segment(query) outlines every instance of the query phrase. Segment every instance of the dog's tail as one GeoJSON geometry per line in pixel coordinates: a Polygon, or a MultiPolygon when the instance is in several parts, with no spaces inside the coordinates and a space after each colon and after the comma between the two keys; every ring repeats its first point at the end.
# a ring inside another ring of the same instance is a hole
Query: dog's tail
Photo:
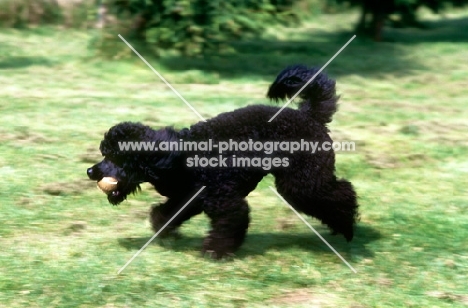
{"type": "Polygon", "coordinates": [[[295,65],[286,68],[279,74],[268,90],[267,97],[273,100],[277,101],[281,99],[292,98],[305,85],[315,76],[315,78],[300,92],[298,96],[301,100],[299,104],[299,109],[304,112],[308,113],[314,119],[322,123],[327,123],[332,121],[332,115],[336,112],[338,97],[335,88],[335,81],[329,78],[323,73],[317,75],[319,68],[308,68],[302,65],[295,65]]]}

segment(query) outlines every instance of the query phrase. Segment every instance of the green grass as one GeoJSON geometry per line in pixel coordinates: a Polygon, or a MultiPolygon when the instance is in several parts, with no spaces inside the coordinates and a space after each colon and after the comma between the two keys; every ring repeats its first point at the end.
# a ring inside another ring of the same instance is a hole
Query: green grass
{"type": "MultiPolygon", "coordinates": [[[[144,184],[142,193],[113,208],[85,175],[86,168],[100,160],[98,146],[104,132],[112,125],[122,121],[141,121],[155,127],[172,125],[181,128],[199,120],[136,56],[126,60],[105,60],[94,57],[88,46],[92,33],[44,28],[22,31],[3,29],[0,35],[0,171],[2,186],[0,193],[0,302],[7,307],[460,307],[468,305],[466,282],[468,271],[468,199],[465,192],[468,184],[467,99],[467,13],[458,13],[442,19],[427,15],[428,30],[404,29],[387,29],[386,36],[397,42],[376,44],[358,37],[326,70],[336,79],[341,97],[340,109],[330,127],[335,140],[354,140],[358,144],[356,153],[338,153],[337,174],[353,181],[360,196],[361,218],[353,242],[348,244],[340,237],[334,237],[314,219],[307,219],[342,255],[359,272],[354,275],[268,188],[273,179],[267,177],[249,197],[252,210],[252,222],[247,240],[232,260],[217,262],[201,257],[198,251],[209,224],[205,216],[196,217],[183,226],[181,240],[156,240],[120,275],[115,274],[152,235],[147,219],[149,204],[164,200],[144,184]]],[[[252,103],[262,103],[268,85],[282,67],[293,63],[324,64],[351,36],[351,24],[357,16],[336,15],[319,17],[302,28],[273,30],[256,42],[232,43],[239,53],[206,59],[185,59],[169,53],[158,58],[146,57],[205,118],[252,103]]]]}

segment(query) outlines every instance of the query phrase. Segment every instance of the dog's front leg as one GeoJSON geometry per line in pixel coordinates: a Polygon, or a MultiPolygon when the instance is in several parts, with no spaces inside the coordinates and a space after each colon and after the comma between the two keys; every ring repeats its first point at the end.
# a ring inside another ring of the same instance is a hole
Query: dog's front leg
{"type": "Polygon", "coordinates": [[[215,200],[213,204],[207,204],[206,199],[204,207],[206,213],[211,219],[211,223],[212,229],[209,234],[205,239],[203,245],[203,253],[215,259],[219,259],[231,255],[240,247],[244,240],[246,235],[250,219],[249,216],[249,208],[247,203],[244,199],[228,198],[220,200],[215,200]]]}
{"type": "Polygon", "coordinates": [[[153,206],[150,213],[150,220],[152,228],[155,232],[159,232],[167,223],[173,216],[174,218],[160,233],[159,236],[160,238],[172,236],[178,237],[179,235],[177,231],[181,224],[192,217],[202,212],[202,207],[195,201],[190,204],[180,213],[175,217],[174,216],[186,202],[183,198],[175,200],[171,198],[167,200],[164,204],[158,205],[153,206]]]}

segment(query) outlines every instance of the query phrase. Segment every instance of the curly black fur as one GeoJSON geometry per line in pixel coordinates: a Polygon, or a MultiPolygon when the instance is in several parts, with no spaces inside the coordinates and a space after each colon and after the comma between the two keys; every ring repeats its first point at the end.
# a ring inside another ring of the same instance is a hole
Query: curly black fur
{"type": "MultiPolygon", "coordinates": [[[[233,253],[243,242],[249,225],[249,207],[245,199],[267,173],[274,174],[276,189],[294,208],[318,219],[336,233],[341,233],[349,242],[353,237],[353,227],[358,217],[356,195],[351,183],[335,176],[335,159],[333,151],[307,152],[290,152],[279,151],[268,154],[263,152],[233,151],[222,154],[227,157],[266,158],[280,157],[288,159],[289,166],[269,169],[246,167],[234,167],[228,162],[228,167],[211,168],[187,167],[186,159],[196,154],[205,157],[218,157],[218,152],[200,151],[196,153],[177,151],[121,151],[118,143],[122,141],[148,141],[157,144],[163,141],[205,141],[212,139],[214,143],[231,139],[237,141],[289,141],[302,139],[321,142],[331,141],[326,125],[336,110],[338,98],[335,91],[335,81],[320,73],[300,94],[299,110],[286,108],[271,122],[267,122],[280,108],[271,106],[255,105],[222,114],[205,122],[200,122],[178,132],[170,127],[156,130],[139,123],[124,122],[112,127],[105,135],[99,147],[105,159],[87,170],[90,179],[98,181],[107,175],[118,180],[117,188],[107,195],[109,202],[115,205],[125,200],[128,195],[139,190],[139,183],[150,182],[158,192],[168,198],[164,204],[153,206],[150,219],[154,230],[158,231],[203,185],[207,187],[170,224],[162,235],[172,233],[185,221],[202,212],[210,216],[212,228],[203,244],[203,251],[217,258],[233,253]]],[[[267,96],[274,100],[290,98],[317,73],[319,69],[296,65],[287,68],[280,73],[269,89],[267,96]]]]}

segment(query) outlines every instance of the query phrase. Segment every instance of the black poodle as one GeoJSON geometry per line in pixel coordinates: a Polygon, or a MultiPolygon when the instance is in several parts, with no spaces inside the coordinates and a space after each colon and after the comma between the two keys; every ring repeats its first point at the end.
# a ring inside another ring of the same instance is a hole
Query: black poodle
{"type": "MultiPolygon", "coordinates": [[[[277,191],[297,210],[318,219],[335,233],[342,234],[349,242],[353,237],[353,226],[358,218],[356,194],[350,182],[335,177],[335,157],[333,151],[289,151],[276,147],[268,151],[231,147],[220,154],[218,148],[206,148],[201,146],[195,151],[183,151],[179,149],[152,150],[122,149],[123,142],[146,143],[157,147],[169,144],[180,144],[194,141],[214,144],[240,142],[263,142],[279,146],[278,142],[313,141],[319,143],[332,142],[326,124],[330,121],[337,108],[335,81],[321,73],[299,93],[299,109],[285,108],[270,123],[269,121],[280,109],[276,107],[261,105],[248,106],[231,112],[223,113],[211,119],[177,131],[170,127],[156,130],[138,123],[124,122],[112,127],[105,135],[99,147],[105,159],[87,170],[90,179],[99,181],[104,177],[112,177],[118,182],[113,189],[106,192],[109,202],[116,205],[125,200],[128,195],[140,189],[139,183],[150,182],[158,193],[168,198],[165,203],[152,208],[150,220],[154,231],[158,231],[203,186],[207,187],[160,233],[167,236],[174,233],[183,222],[204,211],[211,220],[211,229],[203,244],[203,252],[209,252],[215,259],[231,254],[243,243],[249,224],[249,207],[245,198],[254,189],[264,176],[270,173],[274,175],[277,191]],[[205,165],[208,159],[220,163],[216,166],[205,165]]],[[[267,97],[276,101],[292,97],[317,73],[319,69],[296,65],[287,68],[280,73],[269,89],[267,97]]]]}

